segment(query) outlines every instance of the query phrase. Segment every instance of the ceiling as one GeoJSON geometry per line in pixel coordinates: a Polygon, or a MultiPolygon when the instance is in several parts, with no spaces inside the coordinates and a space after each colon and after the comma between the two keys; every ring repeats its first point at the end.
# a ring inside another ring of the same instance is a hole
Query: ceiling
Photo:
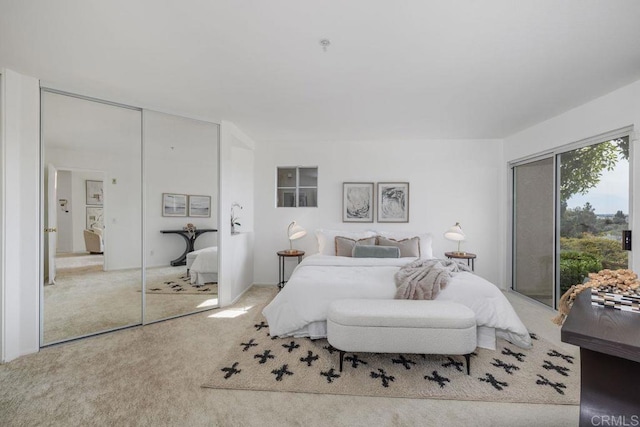
{"type": "Polygon", "coordinates": [[[640,79],[640,2],[635,0],[438,0],[309,0],[56,0],[0,0],[0,66],[42,79],[43,83],[117,101],[216,121],[231,120],[257,141],[282,140],[296,141],[471,138],[502,138],[640,79]],[[323,37],[332,41],[325,52],[319,43],[323,37]]]}

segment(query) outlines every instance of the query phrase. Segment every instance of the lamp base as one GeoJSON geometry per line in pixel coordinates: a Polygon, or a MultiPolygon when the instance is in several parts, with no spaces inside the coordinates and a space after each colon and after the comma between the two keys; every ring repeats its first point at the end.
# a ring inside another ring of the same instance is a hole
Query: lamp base
{"type": "Polygon", "coordinates": [[[465,256],[467,253],[463,251],[454,251],[453,254],[457,256],[465,256]]]}
{"type": "Polygon", "coordinates": [[[285,252],[289,254],[297,253],[299,251],[296,249],[288,249],[283,252],[285,252]]]}

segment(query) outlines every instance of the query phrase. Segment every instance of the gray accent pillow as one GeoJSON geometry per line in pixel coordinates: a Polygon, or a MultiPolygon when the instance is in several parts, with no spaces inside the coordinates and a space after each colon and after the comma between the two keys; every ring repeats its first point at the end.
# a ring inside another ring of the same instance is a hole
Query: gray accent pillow
{"type": "Polygon", "coordinates": [[[407,238],[408,239],[399,240],[391,239],[379,236],[377,238],[377,244],[380,246],[393,246],[399,248],[400,252],[400,257],[420,257],[420,241],[419,237],[407,238]]]}
{"type": "Polygon", "coordinates": [[[376,237],[372,237],[356,240],[349,238],[340,236],[336,236],[335,239],[336,256],[352,257],[353,248],[357,245],[375,245],[376,241],[376,237]]]}
{"type": "Polygon", "coordinates": [[[353,249],[352,256],[355,258],[400,258],[400,250],[398,247],[388,246],[364,245],[356,244],[353,249]]]}

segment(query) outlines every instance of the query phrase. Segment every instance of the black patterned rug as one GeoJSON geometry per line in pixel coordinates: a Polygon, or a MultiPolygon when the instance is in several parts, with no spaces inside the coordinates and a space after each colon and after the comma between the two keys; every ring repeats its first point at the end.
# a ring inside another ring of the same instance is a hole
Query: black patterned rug
{"type": "Polygon", "coordinates": [[[176,274],[148,281],[146,285],[147,293],[152,294],[174,294],[178,295],[183,294],[205,294],[209,295],[213,294],[217,294],[217,283],[208,283],[201,285],[191,284],[189,276],[185,272],[177,275],[176,274]]]}
{"type": "Polygon", "coordinates": [[[578,354],[559,350],[543,339],[532,333],[533,349],[525,350],[499,339],[497,351],[478,348],[471,358],[471,375],[467,375],[463,356],[397,354],[346,353],[343,371],[339,372],[339,352],[324,339],[312,340],[305,338],[271,338],[266,320],[260,315],[251,328],[231,349],[203,387],[213,388],[371,396],[535,403],[579,405],[579,386],[580,370],[578,354]]]}

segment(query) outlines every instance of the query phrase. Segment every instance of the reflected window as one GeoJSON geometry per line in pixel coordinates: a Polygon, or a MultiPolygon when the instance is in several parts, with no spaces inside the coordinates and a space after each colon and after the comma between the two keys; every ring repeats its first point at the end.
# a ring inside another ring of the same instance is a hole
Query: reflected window
{"type": "Polygon", "coordinates": [[[318,167],[277,167],[277,184],[276,207],[317,207],[318,177],[318,167]]]}

